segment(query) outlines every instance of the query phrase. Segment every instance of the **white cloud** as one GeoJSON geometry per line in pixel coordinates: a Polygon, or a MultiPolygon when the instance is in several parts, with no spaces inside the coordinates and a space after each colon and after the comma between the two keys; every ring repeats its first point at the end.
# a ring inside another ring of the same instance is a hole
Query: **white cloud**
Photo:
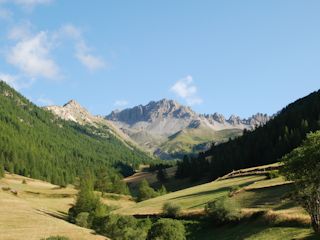
{"type": "Polygon", "coordinates": [[[174,92],[176,95],[180,97],[186,101],[188,105],[195,105],[200,104],[204,101],[197,95],[197,87],[194,85],[192,76],[189,75],[184,78],[177,81],[170,89],[170,91],[174,92]]]}
{"type": "Polygon", "coordinates": [[[100,58],[89,53],[90,50],[88,48],[81,46],[84,44],[81,44],[76,47],[76,53],[75,55],[78,60],[88,69],[92,71],[102,69],[106,67],[106,65],[104,61],[100,58]]]}
{"type": "Polygon", "coordinates": [[[70,38],[75,41],[75,57],[88,69],[92,71],[102,69],[106,67],[106,65],[105,61],[101,58],[92,54],[92,49],[89,47],[87,45],[80,29],[71,24],[66,24],[59,31],[60,35],[70,38]]]}
{"type": "Polygon", "coordinates": [[[34,80],[35,79],[31,79],[27,80],[21,78],[21,76],[8,74],[2,73],[0,73],[0,80],[2,80],[17,90],[19,90],[23,88],[27,88],[31,86],[34,80]]]}
{"type": "Polygon", "coordinates": [[[36,6],[34,5],[48,4],[54,1],[52,0],[11,0],[15,3],[19,5],[31,7],[36,6]]]}
{"type": "Polygon", "coordinates": [[[12,40],[18,40],[25,39],[32,36],[31,31],[31,30],[33,27],[31,23],[29,22],[22,22],[24,23],[15,26],[11,28],[8,34],[8,38],[12,40]]]}
{"type": "Polygon", "coordinates": [[[41,106],[50,106],[54,105],[54,101],[50,99],[43,97],[41,97],[37,99],[36,102],[41,106]]]}
{"type": "Polygon", "coordinates": [[[114,106],[122,108],[128,105],[129,102],[126,100],[116,100],[114,104],[114,106]]]}
{"type": "Polygon", "coordinates": [[[42,77],[50,79],[55,79],[60,78],[59,68],[53,59],[51,58],[50,54],[52,44],[47,32],[42,31],[32,36],[27,35],[18,31],[15,34],[11,33],[11,37],[19,40],[10,50],[7,54],[6,58],[7,62],[15,66],[21,70],[25,74],[32,78],[42,77]]]}
{"type": "Polygon", "coordinates": [[[82,39],[82,33],[80,29],[71,24],[66,24],[62,26],[59,31],[59,34],[73,39],[76,40],[81,41],[82,39]]]}

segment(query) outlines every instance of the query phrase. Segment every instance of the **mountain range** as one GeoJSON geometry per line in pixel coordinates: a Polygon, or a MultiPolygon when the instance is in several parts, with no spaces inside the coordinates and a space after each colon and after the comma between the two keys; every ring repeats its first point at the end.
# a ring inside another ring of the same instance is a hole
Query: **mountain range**
{"type": "Polygon", "coordinates": [[[210,146],[212,142],[223,142],[235,137],[241,135],[244,129],[251,130],[258,126],[263,125],[271,118],[265,114],[258,113],[247,119],[242,119],[234,114],[227,119],[222,115],[217,113],[211,114],[199,114],[193,111],[190,107],[182,105],[173,100],[163,99],[159,101],[152,101],[146,105],[141,105],[126,109],[113,111],[108,115],[104,117],[98,116],[94,116],[79,104],[73,100],[62,106],[49,106],[44,108],[49,110],[62,119],[76,122],[82,125],[107,126],[111,133],[128,142],[135,144],[163,159],[170,159],[180,157],[184,154],[206,150],[210,146]]]}
{"type": "MultiPolygon", "coordinates": [[[[37,106],[31,102],[4,82],[0,81],[0,170],[5,170],[11,173],[16,173],[21,175],[48,181],[62,186],[75,181],[76,177],[81,175],[87,168],[95,174],[103,167],[107,167],[111,171],[119,170],[124,175],[130,174],[142,164],[149,164],[154,161],[154,158],[139,149],[128,141],[110,125],[103,124],[106,120],[102,119],[100,124],[99,118],[93,117],[89,119],[90,114],[81,107],[74,101],[69,102],[64,108],[72,112],[74,118],[70,121],[66,121],[48,111],[37,106]],[[84,121],[83,124],[79,124],[75,121],[75,117],[84,121]]],[[[70,120],[70,115],[67,114],[65,119],[70,120]]]]}

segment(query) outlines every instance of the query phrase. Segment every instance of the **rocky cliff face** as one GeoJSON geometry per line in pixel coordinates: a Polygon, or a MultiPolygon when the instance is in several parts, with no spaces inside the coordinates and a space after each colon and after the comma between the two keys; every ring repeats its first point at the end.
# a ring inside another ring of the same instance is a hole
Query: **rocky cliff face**
{"type": "Polygon", "coordinates": [[[197,115],[188,107],[183,106],[176,102],[172,100],[163,99],[157,102],[152,101],[148,104],[144,106],[140,105],[132,108],[121,111],[114,111],[109,115],[106,118],[112,121],[121,122],[129,125],[133,125],[139,122],[153,122],[159,119],[172,118],[183,119],[187,119],[195,117],[197,115]]]}
{"type": "Polygon", "coordinates": [[[76,122],[82,125],[87,124],[93,124],[99,121],[99,118],[92,115],[83,107],[78,103],[74,100],[70,100],[70,101],[61,107],[62,106],[48,106],[44,108],[48,110],[49,110],[62,119],[76,122]]]}
{"type": "MultiPolygon", "coordinates": [[[[172,100],[163,99],[157,102],[153,101],[144,106],[142,105],[120,111],[114,111],[105,118],[111,121],[130,136],[135,141],[144,147],[156,152],[159,152],[159,146],[162,146],[168,139],[172,140],[177,133],[187,129],[197,129],[200,131],[188,131],[189,135],[186,138],[194,138],[195,136],[189,136],[193,132],[198,134],[202,132],[208,136],[208,133],[213,133],[209,136],[213,136],[215,132],[221,132],[224,130],[241,130],[246,129],[250,130],[255,128],[256,126],[265,124],[270,119],[267,115],[258,113],[247,119],[241,119],[240,117],[233,115],[227,119],[221,114],[216,113],[212,114],[197,114],[189,107],[184,106],[172,100]]],[[[229,134],[231,132],[224,131],[229,134]]],[[[198,136],[202,140],[201,136],[198,136]]]]}

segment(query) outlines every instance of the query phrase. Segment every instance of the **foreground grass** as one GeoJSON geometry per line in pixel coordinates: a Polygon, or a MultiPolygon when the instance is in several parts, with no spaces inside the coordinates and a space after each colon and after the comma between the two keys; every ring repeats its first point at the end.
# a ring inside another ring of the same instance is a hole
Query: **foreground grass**
{"type": "Polygon", "coordinates": [[[70,187],[66,188],[60,188],[57,186],[41,181],[30,179],[15,175],[6,175],[6,177],[0,180],[0,239],[9,240],[21,240],[19,239],[37,240],[51,236],[55,236],[59,235],[68,237],[72,240],[102,240],[107,238],[101,236],[95,235],[92,230],[81,228],[75,225],[69,223],[64,220],[65,214],[74,200],[75,189],[70,187]],[[17,196],[9,191],[11,190],[2,190],[9,187],[12,190],[17,191],[17,196]],[[23,178],[27,184],[22,183],[23,178]]]}
{"type": "Polygon", "coordinates": [[[188,235],[188,240],[195,240],[199,239],[204,240],[213,240],[217,239],[222,240],[288,240],[297,239],[312,240],[319,239],[313,233],[312,229],[308,227],[304,226],[299,227],[299,226],[294,227],[286,226],[269,226],[265,224],[252,221],[244,222],[237,224],[220,227],[215,227],[207,225],[209,224],[195,223],[196,222],[186,224],[188,230],[193,232],[188,235]]]}
{"type": "MultiPolygon", "coordinates": [[[[167,202],[171,202],[181,206],[183,210],[183,219],[191,219],[194,213],[198,216],[202,214],[205,204],[222,196],[229,195],[231,189],[234,185],[240,188],[230,196],[241,206],[243,216],[249,216],[256,212],[267,211],[265,217],[268,221],[256,219],[244,220],[237,224],[222,226],[215,226],[209,222],[197,217],[193,220],[183,220],[189,233],[187,240],[206,239],[213,239],[240,240],[244,239],[255,240],[279,239],[283,240],[300,239],[318,239],[312,235],[312,230],[309,225],[309,217],[302,208],[289,199],[292,184],[280,177],[273,179],[267,179],[262,175],[252,175],[224,179],[188,188],[135,204],[130,197],[113,194],[105,194],[102,201],[115,209],[114,213],[133,215],[151,215],[161,213],[163,204],[167,202]]],[[[63,188],[44,182],[15,175],[6,175],[6,177],[0,180],[0,239],[13,240],[26,239],[35,240],[54,235],[63,235],[75,240],[88,239],[107,239],[94,234],[91,230],[81,228],[68,223],[64,219],[69,208],[74,201],[77,191],[71,186],[63,188]],[[3,186],[18,192],[17,196],[9,191],[2,190],[3,186]],[[21,182],[26,179],[26,184],[21,182]]],[[[132,182],[137,183],[137,179],[131,178],[132,182]]],[[[155,176],[148,174],[151,178],[155,176]]],[[[136,177],[141,178],[141,174],[136,177]]]]}

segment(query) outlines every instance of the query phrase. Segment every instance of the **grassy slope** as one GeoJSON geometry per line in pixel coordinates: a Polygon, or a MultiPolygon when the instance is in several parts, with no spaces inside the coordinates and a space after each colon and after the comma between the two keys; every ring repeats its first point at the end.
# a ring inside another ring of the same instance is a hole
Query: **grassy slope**
{"type": "Polygon", "coordinates": [[[156,198],[151,199],[138,203],[132,207],[128,209],[119,209],[117,212],[127,214],[152,214],[161,212],[162,204],[168,201],[176,203],[180,205],[186,211],[193,211],[202,210],[206,203],[222,196],[228,194],[230,187],[238,185],[243,187],[254,183],[255,182],[260,181],[265,178],[262,176],[251,176],[247,177],[222,180],[200,185],[175,192],[170,193],[156,198]]]}
{"type": "Polygon", "coordinates": [[[242,130],[238,129],[230,129],[218,131],[212,131],[212,129],[203,128],[194,128],[186,129],[176,134],[169,138],[170,139],[160,146],[160,149],[165,152],[172,153],[189,153],[193,151],[194,146],[202,143],[213,142],[222,142],[228,140],[228,139],[242,134],[242,130]]]}
{"type": "Polygon", "coordinates": [[[173,202],[181,206],[185,214],[202,212],[205,204],[206,203],[229,193],[230,187],[237,185],[242,188],[232,197],[241,207],[243,214],[247,214],[258,211],[267,210],[270,219],[276,219],[282,224],[268,224],[254,220],[243,221],[239,224],[220,227],[207,226],[197,222],[189,227],[193,232],[187,239],[224,239],[228,240],[239,239],[256,239],[260,240],[275,239],[283,240],[296,239],[317,239],[312,235],[312,231],[309,225],[309,217],[304,210],[289,199],[289,195],[292,184],[286,181],[281,177],[269,180],[260,175],[254,176],[243,176],[220,180],[200,185],[164,195],[159,197],[134,204],[129,207],[116,210],[115,212],[122,214],[144,215],[161,213],[161,209],[164,202],[173,202]],[[200,224],[197,229],[197,224],[200,224]]]}
{"type": "Polygon", "coordinates": [[[25,239],[32,240],[38,240],[42,238],[57,235],[61,235],[66,236],[73,240],[101,240],[106,238],[101,236],[95,235],[91,230],[85,229],[69,223],[64,220],[65,214],[74,200],[76,190],[72,188],[61,189],[54,185],[40,181],[26,178],[16,175],[6,175],[6,177],[0,180],[0,235],[0,239],[11,240],[25,239]],[[9,191],[4,191],[1,187],[9,187],[18,192],[17,197],[9,191]],[[23,179],[27,179],[27,184],[22,184],[23,179]]]}
{"type": "MultiPolygon", "coordinates": [[[[226,179],[200,185],[175,192],[139,203],[133,202],[130,198],[111,194],[103,200],[107,205],[112,205],[118,208],[114,213],[127,214],[153,214],[161,212],[162,204],[168,201],[177,203],[182,206],[184,213],[201,213],[206,203],[229,193],[230,187],[237,185],[242,188],[232,198],[239,203],[244,214],[262,210],[271,210],[271,216],[276,216],[286,224],[279,225],[270,225],[254,220],[246,220],[236,225],[229,225],[220,227],[208,226],[198,221],[192,222],[186,222],[187,229],[193,233],[188,236],[188,239],[223,239],[229,240],[238,239],[260,240],[275,239],[283,240],[296,239],[316,239],[312,234],[312,229],[305,224],[298,225],[302,222],[310,221],[304,210],[288,199],[288,193],[291,187],[290,183],[284,181],[281,177],[269,180],[262,176],[245,176],[226,179]],[[289,225],[295,219],[299,219],[299,224],[289,225]]],[[[106,239],[93,234],[89,230],[77,227],[63,220],[68,209],[73,202],[77,191],[73,187],[61,188],[48,183],[15,175],[6,175],[4,179],[0,179],[0,187],[7,186],[18,191],[18,196],[0,189],[0,215],[5,217],[0,217],[0,239],[36,239],[56,234],[68,236],[72,239],[106,239]],[[22,179],[27,179],[27,184],[22,184],[22,179]]]]}

